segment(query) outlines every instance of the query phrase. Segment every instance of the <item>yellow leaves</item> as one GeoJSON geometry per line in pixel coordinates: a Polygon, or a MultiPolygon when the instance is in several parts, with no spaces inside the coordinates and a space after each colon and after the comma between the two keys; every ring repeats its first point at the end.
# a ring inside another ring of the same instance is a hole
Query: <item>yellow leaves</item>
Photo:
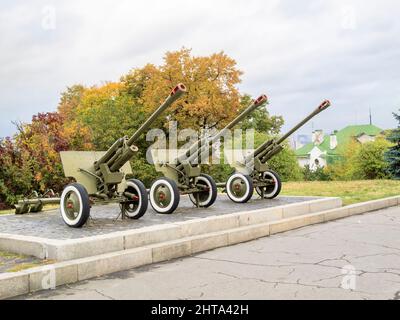
{"type": "Polygon", "coordinates": [[[180,82],[184,83],[188,90],[187,94],[173,105],[168,111],[172,118],[178,121],[182,128],[189,127],[200,128],[216,126],[221,127],[234,117],[240,107],[240,96],[237,86],[240,81],[241,71],[237,69],[235,60],[229,57],[223,52],[213,54],[209,56],[191,56],[191,49],[183,48],[180,51],[167,52],[164,57],[164,64],[158,67],[147,65],[140,69],[134,69],[126,76],[122,78],[129,88],[138,92],[146,110],[153,111],[162,101],[173,87],[180,82]]]}
{"type": "Polygon", "coordinates": [[[181,50],[166,52],[162,65],[147,64],[141,68],[133,69],[126,75],[116,82],[109,82],[88,88],[80,86],[70,88],[64,93],[60,105],[66,105],[70,107],[58,110],[68,110],[62,134],[69,141],[71,146],[82,148],[92,148],[90,141],[98,148],[104,148],[121,135],[127,134],[126,131],[135,128],[152,112],[162,103],[175,85],[181,82],[185,84],[188,91],[182,98],[177,100],[159,119],[155,126],[162,127],[166,123],[165,118],[178,121],[179,127],[199,129],[210,127],[222,127],[235,117],[240,107],[241,96],[237,88],[242,72],[237,69],[236,61],[228,56],[223,52],[215,53],[208,56],[193,56],[191,49],[183,48],[181,50]]]}
{"type": "Polygon", "coordinates": [[[42,173],[41,172],[37,172],[35,175],[35,178],[36,182],[40,182],[42,179],[42,173]]]}

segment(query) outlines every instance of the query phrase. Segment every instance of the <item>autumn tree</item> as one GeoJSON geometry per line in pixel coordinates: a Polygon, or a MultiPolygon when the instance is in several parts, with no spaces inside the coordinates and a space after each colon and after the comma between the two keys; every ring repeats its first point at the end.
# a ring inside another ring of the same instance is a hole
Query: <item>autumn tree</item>
{"type": "Polygon", "coordinates": [[[18,134],[15,139],[16,146],[24,156],[22,160],[30,169],[30,173],[33,177],[32,185],[32,189],[42,192],[49,188],[60,190],[65,181],[63,177],[63,172],[60,159],[59,152],[64,151],[69,149],[68,137],[64,135],[62,118],[57,112],[50,112],[48,113],[40,113],[32,117],[32,123],[18,124],[18,134]]]}
{"type": "Polygon", "coordinates": [[[32,186],[33,176],[26,159],[28,159],[28,154],[24,154],[24,151],[18,149],[13,140],[9,137],[0,140],[0,210],[11,206],[17,199],[18,195],[27,194],[32,186]]]}
{"type": "Polygon", "coordinates": [[[59,112],[49,112],[47,113],[40,113],[32,117],[31,123],[21,123],[17,124],[18,133],[15,137],[15,147],[20,153],[22,162],[24,167],[29,168],[29,174],[32,175],[32,189],[43,192],[50,188],[59,192],[67,181],[64,176],[59,152],[73,149],[75,147],[79,150],[85,150],[90,143],[85,139],[78,144],[79,139],[75,138],[77,134],[82,134],[82,132],[69,131],[69,129],[65,129],[65,119],[59,112]]]}
{"type": "MultiPolygon", "coordinates": [[[[166,53],[163,63],[159,66],[148,64],[140,68],[136,68],[121,78],[121,82],[112,82],[82,90],[80,87],[70,88],[63,97],[67,108],[59,108],[60,112],[66,109],[68,114],[74,114],[74,118],[71,123],[88,129],[95,149],[100,150],[105,150],[117,139],[125,135],[131,135],[165,99],[175,85],[181,82],[187,86],[187,93],[163,113],[152,126],[156,128],[166,128],[170,119],[177,121],[179,129],[191,128],[196,130],[209,129],[220,129],[238,115],[240,111],[249,105],[251,101],[251,96],[240,94],[237,86],[240,82],[241,71],[237,67],[235,61],[222,52],[206,56],[193,56],[190,49],[183,48],[182,50],[166,53]],[[75,101],[79,102],[75,107],[75,101]]],[[[261,108],[253,113],[252,119],[243,123],[245,129],[252,128],[267,133],[278,133],[283,122],[282,117],[270,117],[265,107],[261,108]]],[[[144,136],[138,141],[139,151],[131,162],[134,168],[142,168],[139,173],[140,177],[148,181],[156,177],[155,169],[145,161],[145,152],[149,144],[144,136]]]]}
{"type": "Polygon", "coordinates": [[[86,89],[83,85],[74,85],[68,88],[63,92],[61,94],[60,101],[58,105],[58,113],[62,115],[65,121],[69,122],[74,120],[76,117],[76,112],[77,108],[81,102],[82,97],[86,89]]]}
{"type": "MultiPolygon", "coordinates": [[[[122,78],[122,82],[125,83],[129,92],[136,95],[146,110],[154,110],[155,106],[160,104],[168,93],[176,84],[182,82],[187,86],[187,94],[179,100],[167,111],[168,119],[177,121],[179,128],[208,129],[221,128],[236,116],[245,107],[241,102],[241,95],[237,86],[240,82],[241,71],[237,68],[236,61],[228,56],[223,52],[213,54],[209,56],[193,56],[190,49],[184,48],[178,51],[167,52],[161,67],[149,64],[141,68],[134,69],[127,75],[122,78]]],[[[160,124],[164,121],[160,119],[160,124]]]]}
{"type": "MultiPolygon", "coordinates": [[[[31,123],[17,123],[18,134],[13,138],[0,140],[0,203],[9,205],[21,194],[26,194],[33,190],[44,191],[49,188],[60,191],[65,183],[59,152],[65,150],[106,150],[117,139],[123,136],[133,134],[148,117],[164,100],[175,85],[181,82],[187,86],[187,93],[179,99],[154,123],[153,127],[162,128],[171,120],[176,120],[179,129],[191,128],[196,130],[220,129],[233,119],[246,107],[250,104],[252,98],[239,92],[238,86],[242,73],[237,66],[236,61],[223,52],[212,54],[208,56],[194,56],[190,49],[184,48],[180,50],[166,53],[163,62],[160,66],[149,64],[133,70],[116,82],[109,82],[91,87],[76,85],[67,88],[61,95],[57,112],[41,113],[33,116],[31,123]]],[[[271,117],[266,108],[260,108],[242,123],[244,129],[252,128],[265,134],[277,134],[283,123],[282,117],[271,117]]],[[[144,179],[148,185],[158,174],[146,160],[145,153],[148,145],[143,136],[138,142],[139,151],[131,162],[138,179],[144,179]]],[[[218,170],[222,177],[228,174],[231,169],[225,164],[223,170],[218,170]]]]}
{"type": "Polygon", "coordinates": [[[58,113],[62,122],[63,134],[67,137],[70,148],[74,150],[88,150],[93,149],[92,137],[92,133],[89,127],[80,121],[78,119],[78,113],[77,115],[78,108],[81,104],[82,98],[87,89],[81,85],[75,85],[71,87],[68,87],[61,95],[60,101],[58,105],[58,113]]]}

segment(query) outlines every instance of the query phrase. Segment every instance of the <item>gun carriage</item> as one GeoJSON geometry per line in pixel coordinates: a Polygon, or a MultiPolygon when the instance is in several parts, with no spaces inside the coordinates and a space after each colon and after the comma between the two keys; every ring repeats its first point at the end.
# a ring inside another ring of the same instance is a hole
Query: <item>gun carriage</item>
{"type": "Polygon", "coordinates": [[[329,101],[325,100],[311,113],[304,119],[282,136],[278,138],[267,140],[258,147],[250,154],[240,160],[230,162],[230,164],[236,171],[230,176],[225,184],[225,191],[230,199],[235,202],[242,203],[249,201],[253,194],[254,189],[261,198],[266,199],[272,199],[278,196],[281,190],[282,183],[278,173],[269,168],[268,161],[284,149],[283,143],[295,132],[319,113],[327,109],[330,105],[329,101]]]}
{"type": "Polygon", "coordinates": [[[64,188],[61,197],[44,198],[37,195],[33,198],[20,200],[15,206],[17,214],[41,211],[44,204],[59,203],[62,217],[67,226],[78,228],[85,224],[90,215],[90,208],[94,204],[119,203],[123,215],[132,219],[138,219],[146,212],[148,205],[148,194],[144,185],[139,179],[126,179],[133,174],[129,161],[139,149],[135,144],[140,137],[164,111],[182,95],[187,90],[182,83],[175,87],[167,98],[151,115],[131,137],[126,136],[118,139],[106,152],[92,151],[68,151],[60,152],[61,159],[65,176],[74,178],[76,182],[68,185],[64,188]]]}
{"type": "Polygon", "coordinates": [[[215,202],[217,195],[217,186],[213,178],[207,174],[201,173],[201,168],[198,160],[207,157],[212,144],[225,135],[227,131],[231,129],[257,108],[267,102],[267,96],[261,95],[237,117],[216,134],[210,137],[199,139],[194,143],[182,154],[169,161],[161,160],[153,155],[156,170],[163,173],[164,177],[157,179],[151,186],[149,193],[149,200],[151,205],[156,212],[166,214],[172,213],[178,206],[181,194],[188,194],[191,201],[198,207],[209,207],[215,202]]]}

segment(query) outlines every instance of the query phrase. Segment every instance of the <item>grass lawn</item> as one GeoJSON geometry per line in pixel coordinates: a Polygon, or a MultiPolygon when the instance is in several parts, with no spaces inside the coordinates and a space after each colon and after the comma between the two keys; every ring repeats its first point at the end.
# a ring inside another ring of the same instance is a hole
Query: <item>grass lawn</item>
{"type": "Polygon", "coordinates": [[[390,180],[362,180],[358,181],[321,181],[299,182],[284,182],[281,195],[312,196],[334,196],[342,198],[344,205],[346,205],[393,196],[400,195],[400,181],[390,180]]]}

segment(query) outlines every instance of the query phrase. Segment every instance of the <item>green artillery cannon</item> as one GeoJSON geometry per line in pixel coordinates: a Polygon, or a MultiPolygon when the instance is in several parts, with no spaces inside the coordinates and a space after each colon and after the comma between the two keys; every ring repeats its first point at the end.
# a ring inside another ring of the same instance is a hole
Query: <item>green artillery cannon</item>
{"type": "Polygon", "coordinates": [[[254,188],[262,199],[272,199],[278,196],[281,190],[282,183],[278,174],[269,168],[267,161],[283,150],[282,143],[296,131],[315,116],[330,106],[330,102],[326,99],[309,115],[280,138],[268,140],[263,143],[253,152],[245,157],[241,160],[233,161],[229,164],[236,170],[228,179],[225,185],[225,191],[230,199],[237,203],[244,203],[251,199],[254,188]]]}
{"type": "Polygon", "coordinates": [[[43,204],[59,202],[62,217],[67,226],[78,228],[85,224],[90,214],[91,205],[95,203],[119,203],[123,215],[133,219],[138,219],[146,212],[148,205],[148,196],[146,188],[140,180],[134,179],[127,180],[125,176],[133,174],[129,161],[139,149],[134,144],[143,133],[147,130],[160,114],[182,95],[187,90],[183,84],[178,84],[168,97],[141,126],[130,138],[126,136],[119,139],[105,152],[89,151],[65,151],[60,153],[65,176],[73,178],[77,181],[68,185],[64,188],[60,198],[38,198],[21,200],[16,206],[16,213],[22,213],[42,208],[43,204]]]}
{"type": "Polygon", "coordinates": [[[157,171],[163,173],[164,177],[155,180],[151,186],[149,193],[150,204],[156,212],[166,214],[172,213],[178,206],[180,199],[180,194],[188,194],[191,201],[198,207],[209,207],[215,202],[217,195],[217,187],[213,178],[208,175],[201,173],[201,169],[198,161],[204,154],[208,154],[212,144],[220,139],[226,132],[232,128],[258,107],[267,102],[267,97],[262,95],[254,101],[236,118],[224,128],[215,135],[210,138],[204,138],[200,139],[190,146],[184,153],[169,161],[163,161],[157,156],[153,154],[154,163],[157,171]]]}

